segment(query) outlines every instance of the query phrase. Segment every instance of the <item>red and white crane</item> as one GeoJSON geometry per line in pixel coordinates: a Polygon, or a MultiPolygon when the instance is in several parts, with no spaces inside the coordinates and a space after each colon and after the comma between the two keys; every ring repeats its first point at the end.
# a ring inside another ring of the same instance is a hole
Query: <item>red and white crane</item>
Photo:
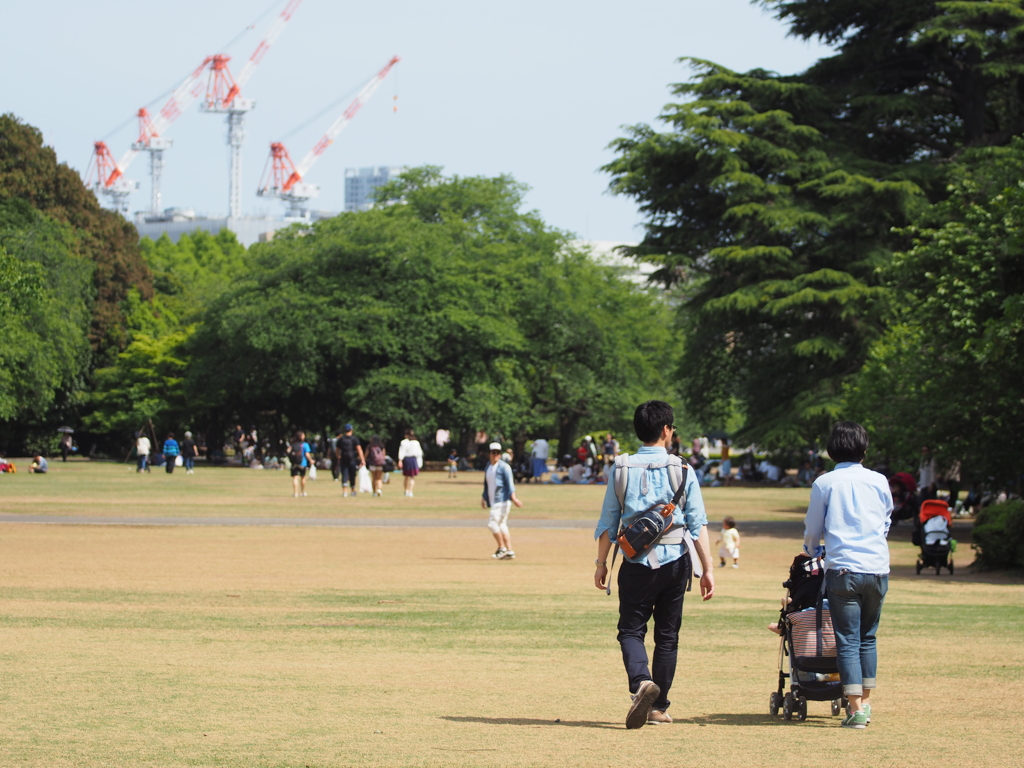
{"type": "Polygon", "coordinates": [[[123,178],[123,174],[107,145],[104,141],[95,141],[94,150],[84,178],[85,187],[92,189],[97,196],[103,194],[111,199],[113,209],[122,213],[127,213],[128,207],[128,198],[131,192],[138,188],[138,183],[123,178]]]}
{"type": "Polygon", "coordinates": [[[389,73],[393,66],[401,60],[395,55],[383,68],[366,83],[353,100],[297,166],[292,161],[283,142],[272,142],[270,154],[257,193],[260,197],[276,197],[287,204],[286,218],[304,218],[308,215],[305,206],[308,200],[319,195],[319,186],[306,183],[303,178],[317,160],[351,121],[389,73]]]}
{"type": "Polygon", "coordinates": [[[119,160],[115,162],[105,142],[95,142],[93,158],[86,176],[86,185],[98,193],[112,198],[116,210],[127,212],[129,193],[138,188],[138,184],[124,179],[125,171],[141,150],[150,152],[153,187],[151,210],[156,214],[160,209],[160,179],[163,167],[163,150],[171,147],[171,141],[163,136],[166,130],[202,93],[202,74],[213,58],[208,56],[172,93],[155,118],[151,119],[145,106],[138,111],[139,125],[139,137],[119,160]]]}
{"type": "Polygon", "coordinates": [[[256,102],[241,97],[241,90],[301,3],[301,0],[290,0],[248,60],[237,78],[233,77],[228,66],[229,56],[219,54],[211,57],[205,98],[199,107],[206,112],[227,114],[228,142],[231,149],[229,191],[229,217],[236,218],[241,217],[241,149],[244,142],[244,115],[254,107],[256,102]]]}

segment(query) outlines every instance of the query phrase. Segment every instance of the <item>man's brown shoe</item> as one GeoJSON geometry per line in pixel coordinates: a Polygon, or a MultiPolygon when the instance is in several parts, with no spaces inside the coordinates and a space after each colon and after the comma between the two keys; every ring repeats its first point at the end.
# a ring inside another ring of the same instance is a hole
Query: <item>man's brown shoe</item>
{"type": "Polygon", "coordinates": [[[648,720],[648,716],[654,702],[660,694],[660,688],[652,680],[644,680],[639,686],[637,692],[633,696],[633,702],[626,716],[626,729],[640,729],[648,720]]]}
{"type": "Polygon", "coordinates": [[[648,716],[647,723],[656,725],[665,724],[669,724],[673,722],[673,719],[665,712],[652,709],[648,716]]]}

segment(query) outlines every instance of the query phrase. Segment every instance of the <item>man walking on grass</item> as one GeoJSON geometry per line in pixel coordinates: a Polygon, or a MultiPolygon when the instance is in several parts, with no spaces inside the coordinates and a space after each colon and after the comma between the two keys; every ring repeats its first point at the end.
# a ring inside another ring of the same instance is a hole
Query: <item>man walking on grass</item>
{"type": "Polygon", "coordinates": [[[353,428],[351,424],[345,424],[336,440],[335,459],[338,466],[342,485],[343,496],[356,496],[356,482],[358,469],[365,465],[365,457],[359,440],[353,433],[353,428]]]}
{"type": "Polygon", "coordinates": [[[502,446],[497,442],[492,442],[489,447],[489,464],[485,470],[483,494],[481,500],[481,507],[491,510],[488,525],[497,543],[498,547],[493,557],[500,560],[510,560],[515,558],[515,553],[512,549],[510,535],[507,521],[511,506],[522,507],[522,503],[516,495],[513,473],[509,465],[501,460],[502,446]]]}
{"type": "MultiPolygon", "coordinates": [[[[706,515],[699,486],[692,470],[683,475],[686,499],[673,514],[674,527],[646,554],[630,559],[624,557],[618,575],[619,609],[618,636],[633,702],[625,718],[627,729],[641,728],[644,724],[665,724],[673,722],[667,711],[670,704],[668,696],[675,674],[683,600],[692,573],[700,571],[700,588],[704,601],[711,599],[715,591],[706,515]],[[644,642],[647,623],[654,615],[654,662],[650,667],[644,642]],[[690,543],[699,561],[693,564],[690,543]]],[[[652,400],[638,406],[634,415],[634,430],[643,444],[637,454],[620,459],[612,470],[595,535],[598,545],[594,583],[598,589],[606,589],[609,580],[608,557],[617,533],[654,505],[670,503],[675,492],[671,478],[684,472],[680,458],[667,454],[674,432],[674,411],[667,402],[652,400]],[[626,471],[628,475],[620,504],[615,474],[626,471]]]]}

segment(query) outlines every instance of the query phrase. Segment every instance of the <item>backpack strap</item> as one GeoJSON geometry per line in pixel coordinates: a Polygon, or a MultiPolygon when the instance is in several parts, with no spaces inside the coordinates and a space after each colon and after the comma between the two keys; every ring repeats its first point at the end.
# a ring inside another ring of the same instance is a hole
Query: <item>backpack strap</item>
{"type": "MultiPolygon", "coordinates": [[[[620,510],[624,511],[624,499],[629,475],[628,468],[643,468],[648,471],[656,469],[668,468],[670,487],[673,492],[677,491],[685,482],[685,467],[680,457],[675,455],[669,455],[665,461],[657,462],[650,462],[630,461],[630,454],[625,453],[615,457],[613,481],[616,496],[619,502],[620,510]]],[[[646,496],[647,488],[647,471],[642,476],[641,494],[646,496]]]]}
{"type": "MultiPolygon", "coordinates": [[[[668,455],[665,462],[631,462],[629,453],[622,453],[615,458],[612,481],[621,512],[625,511],[624,502],[629,476],[629,468],[642,468],[646,470],[641,477],[641,493],[645,495],[647,491],[647,474],[650,470],[668,468],[670,487],[674,493],[685,487],[688,468],[678,455],[668,455]]],[[[691,563],[687,589],[689,592],[695,562],[699,563],[692,540],[688,533],[680,532],[689,552],[691,563]]],[[[606,594],[611,595],[611,579],[619,547],[618,539],[622,532],[621,519],[620,528],[614,539],[613,554],[606,589],[606,594]]],[[[680,503],[685,506],[685,490],[680,503]]]]}

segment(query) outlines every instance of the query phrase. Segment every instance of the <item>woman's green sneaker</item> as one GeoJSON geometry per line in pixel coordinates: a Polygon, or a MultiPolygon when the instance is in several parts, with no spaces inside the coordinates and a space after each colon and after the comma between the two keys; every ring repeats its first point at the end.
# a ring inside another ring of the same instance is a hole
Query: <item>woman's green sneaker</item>
{"type": "Polygon", "coordinates": [[[862,710],[850,714],[845,717],[841,723],[842,727],[848,728],[863,729],[867,727],[867,722],[868,722],[866,713],[862,710]]]}
{"type": "Polygon", "coordinates": [[[866,723],[869,724],[871,723],[871,708],[870,704],[865,703],[861,706],[866,717],[866,723]]]}

